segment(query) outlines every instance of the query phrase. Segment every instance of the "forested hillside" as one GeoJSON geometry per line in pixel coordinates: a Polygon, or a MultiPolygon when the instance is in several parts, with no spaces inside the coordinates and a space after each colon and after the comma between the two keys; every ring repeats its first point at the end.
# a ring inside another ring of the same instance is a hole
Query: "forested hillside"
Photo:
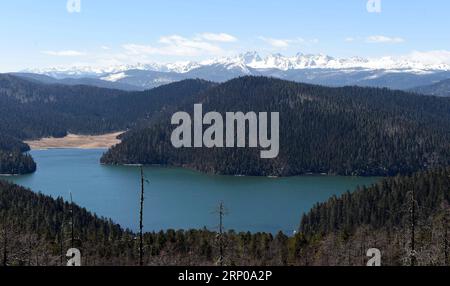
{"type": "MultiPolygon", "coordinates": [[[[319,204],[303,217],[298,233],[289,237],[281,233],[274,235],[266,233],[236,233],[231,230],[221,236],[213,230],[170,230],[144,234],[144,265],[216,265],[220,254],[219,249],[222,244],[224,251],[224,265],[365,265],[368,259],[365,252],[370,248],[380,248],[382,255],[382,265],[450,265],[448,243],[450,212],[449,204],[450,194],[450,168],[418,173],[408,177],[389,178],[372,187],[363,187],[354,193],[332,198],[327,202],[319,204]]],[[[109,220],[97,217],[84,209],[59,199],[54,199],[41,194],[37,194],[18,186],[0,181],[0,257],[2,265],[66,265],[65,251],[72,246],[70,221],[73,208],[74,219],[74,246],[82,251],[82,265],[139,265],[139,241],[135,233],[123,229],[109,220]]]]}
{"type": "Polygon", "coordinates": [[[420,94],[430,95],[437,96],[450,97],[450,79],[445,79],[447,80],[440,81],[434,84],[425,86],[418,87],[411,90],[411,91],[416,92],[420,94]]]}
{"type": "MultiPolygon", "coordinates": [[[[36,194],[21,187],[0,181],[0,262],[3,266],[26,265],[64,265],[68,262],[64,254],[72,246],[71,215],[73,207],[74,221],[74,246],[80,249],[82,256],[82,265],[139,265],[139,241],[136,234],[123,229],[109,220],[97,217],[79,206],[70,204],[60,199],[55,200],[47,196],[36,194]]],[[[219,244],[218,235],[215,231],[201,230],[169,230],[144,234],[144,265],[216,265],[219,257],[219,244]]],[[[286,265],[288,261],[288,237],[280,233],[275,236],[264,233],[251,234],[247,233],[237,233],[230,231],[224,235],[223,239],[226,252],[225,265],[286,265]]]]}
{"type": "Polygon", "coordinates": [[[0,174],[16,175],[23,174],[33,173],[36,169],[36,164],[33,159],[29,154],[24,154],[20,152],[16,151],[10,151],[0,150],[0,174]]]}
{"type": "Polygon", "coordinates": [[[7,135],[0,133],[0,174],[25,174],[33,172],[36,170],[36,165],[31,156],[23,153],[29,150],[29,146],[19,140],[7,135]]]}
{"type": "Polygon", "coordinates": [[[353,193],[348,193],[340,197],[333,197],[326,202],[317,205],[308,213],[304,215],[301,221],[300,232],[302,236],[309,243],[305,253],[326,253],[325,257],[315,260],[315,264],[325,261],[333,261],[337,264],[343,263],[352,264],[360,263],[358,255],[364,248],[375,247],[381,249],[385,260],[392,265],[410,264],[421,265],[450,265],[449,231],[450,227],[450,168],[444,168],[420,173],[405,177],[396,177],[387,179],[378,184],[371,187],[361,187],[353,193]]]}
{"type": "Polygon", "coordinates": [[[163,110],[165,105],[172,105],[173,101],[178,102],[184,97],[189,97],[201,90],[209,87],[211,83],[198,80],[189,80],[142,92],[127,92],[80,85],[72,86],[53,84],[42,84],[26,80],[10,75],[0,75],[0,132],[22,139],[38,138],[45,136],[52,136],[59,137],[64,136],[67,132],[89,134],[96,134],[129,129],[136,126],[137,121],[151,117],[155,111],[163,110]]]}
{"type": "Polygon", "coordinates": [[[186,98],[190,98],[196,93],[213,85],[209,82],[198,80],[188,80],[142,92],[127,92],[80,85],[73,86],[54,84],[43,84],[6,74],[0,74],[0,154],[0,171],[11,173],[18,169],[22,172],[31,172],[34,168],[24,168],[19,165],[28,166],[31,158],[27,156],[22,156],[18,150],[22,152],[27,151],[27,147],[20,141],[26,139],[35,139],[43,137],[64,137],[68,132],[79,134],[98,134],[134,128],[143,122],[149,121],[161,111],[186,98]],[[7,158],[12,151],[14,159],[7,158]],[[8,155],[4,152],[8,150],[8,155]]]}
{"type": "Polygon", "coordinates": [[[108,164],[126,164],[133,163],[170,165],[187,167],[210,173],[240,175],[290,176],[311,173],[321,173],[345,175],[371,175],[382,176],[409,173],[450,164],[450,98],[426,97],[409,93],[384,89],[354,87],[332,88],[297,83],[262,77],[242,77],[208,89],[200,93],[178,109],[192,114],[194,103],[203,103],[203,112],[218,111],[223,115],[227,112],[280,112],[280,155],[274,159],[260,159],[260,149],[238,148],[173,148],[170,139],[171,133],[175,127],[170,124],[171,112],[161,116],[159,121],[144,129],[135,131],[125,136],[123,142],[109,150],[103,157],[101,161],[108,164]]]}

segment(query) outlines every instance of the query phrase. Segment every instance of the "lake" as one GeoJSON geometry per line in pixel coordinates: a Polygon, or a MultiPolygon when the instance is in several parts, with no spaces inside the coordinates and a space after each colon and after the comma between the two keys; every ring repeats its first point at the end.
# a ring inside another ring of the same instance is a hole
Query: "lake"
{"type": "MultiPolygon", "coordinates": [[[[148,182],[145,187],[144,227],[146,231],[158,231],[162,229],[196,229],[205,227],[211,230],[217,230],[218,222],[217,208],[220,202],[224,203],[227,213],[224,219],[225,228],[238,231],[265,232],[275,233],[281,230],[287,234],[292,234],[298,227],[302,214],[310,209],[315,203],[325,201],[334,194],[338,195],[353,190],[359,185],[369,185],[381,179],[373,177],[307,176],[286,178],[242,177],[208,175],[185,169],[156,167],[145,167],[145,175],[148,182]]],[[[38,165],[37,173],[29,175],[4,178],[18,184],[54,197],[62,197],[69,201],[71,191],[75,203],[101,216],[107,217],[127,228],[137,230],[138,226],[140,187],[140,175],[138,167],[128,166],[104,166],[99,164],[99,159],[105,150],[99,149],[84,150],[78,149],[52,149],[30,151],[38,165]]]]}

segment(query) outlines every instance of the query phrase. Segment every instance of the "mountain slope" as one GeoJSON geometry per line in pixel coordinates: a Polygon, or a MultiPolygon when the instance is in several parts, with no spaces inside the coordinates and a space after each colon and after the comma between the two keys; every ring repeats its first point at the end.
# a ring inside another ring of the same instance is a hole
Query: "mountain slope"
{"type": "Polygon", "coordinates": [[[172,146],[170,139],[171,133],[174,128],[170,123],[172,113],[168,113],[161,117],[160,121],[145,129],[135,131],[125,137],[122,143],[109,150],[102,158],[102,163],[113,164],[126,164],[133,163],[170,165],[187,167],[210,173],[237,175],[289,176],[310,173],[324,173],[344,175],[391,175],[410,172],[450,164],[450,99],[427,97],[383,89],[353,87],[331,88],[297,83],[261,77],[242,77],[209,89],[193,97],[191,101],[178,109],[192,114],[194,103],[203,103],[203,112],[219,111],[223,116],[225,112],[280,112],[280,155],[274,159],[260,159],[260,150],[256,148],[185,148],[177,149],[172,146]]]}
{"type": "Polygon", "coordinates": [[[302,217],[298,240],[303,245],[302,256],[311,258],[309,263],[313,265],[323,265],[324,261],[328,261],[327,265],[361,265],[361,258],[369,248],[378,248],[382,253],[381,265],[449,265],[448,246],[448,230],[450,226],[450,168],[442,168],[418,173],[406,177],[399,177],[389,178],[371,187],[362,187],[354,192],[331,198],[326,202],[318,204],[309,212],[302,217]]]}
{"type": "Polygon", "coordinates": [[[73,85],[86,85],[103,88],[123,90],[126,91],[133,91],[144,90],[135,86],[121,83],[94,78],[83,77],[81,78],[71,78],[71,77],[59,79],[49,76],[40,74],[26,73],[11,73],[11,75],[19,77],[39,83],[50,84],[73,85]]]}
{"type": "Polygon", "coordinates": [[[36,165],[31,156],[23,153],[29,151],[29,146],[17,139],[6,134],[0,132],[0,174],[15,174],[13,175],[31,173],[36,170],[36,165]]]}
{"type": "Polygon", "coordinates": [[[21,155],[21,152],[27,151],[27,146],[20,140],[48,137],[64,137],[67,133],[88,134],[99,134],[131,129],[151,119],[174,102],[178,103],[198,92],[213,86],[213,83],[199,80],[188,80],[142,92],[128,92],[81,85],[42,84],[38,82],[7,74],[2,74],[0,78],[0,151],[2,150],[0,161],[0,173],[15,173],[17,169],[26,172],[32,172],[36,168],[31,163],[28,156],[21,155]],[[18,164],[30,167],[12,167],[18,164]]]}
{"type": "Polygon", "coordinates": [[[89,134],[95,134],[128,129],[136,125],[138,121],[148,119],[167,104],[172,104],[172,101],[178,102],[184,97],[189,97],[202,90],[210,87],[213,83],[197,80],[188,80],[142,92],[127,92],[80,85],[71,86],[56,84],[42,84],[9,75],[0,75],[0,131],[6,134],[22,139],[28,139],[46,136],[52,136],[59,137],[64,136],[67,132],[89,134]]]}
{"type": "Polygon", "coordinates": [[[411,90],[413,92],[415,92],[421,94],[429,95],[446,97],[450,97],[450,79],[447,79],[431,85],[430,85],[418,87],[411,90]]]}

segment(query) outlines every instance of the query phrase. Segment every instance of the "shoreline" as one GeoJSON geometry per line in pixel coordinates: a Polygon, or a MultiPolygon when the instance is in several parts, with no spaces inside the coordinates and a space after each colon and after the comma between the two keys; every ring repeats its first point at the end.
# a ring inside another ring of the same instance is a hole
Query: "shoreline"
{"type": "Polygon", "coordinates": [[[73,134],[69,133],[67,136],[60,138],[56,138],[52,137],[42,138],[38,140],[29,140],[24,142],[29,145],[31,150],[38,150],[61,149],[107,149],[122,142],[117,137],[126,131],[121,131],[117,132],[99,135],[83,135],[73,134]]]}

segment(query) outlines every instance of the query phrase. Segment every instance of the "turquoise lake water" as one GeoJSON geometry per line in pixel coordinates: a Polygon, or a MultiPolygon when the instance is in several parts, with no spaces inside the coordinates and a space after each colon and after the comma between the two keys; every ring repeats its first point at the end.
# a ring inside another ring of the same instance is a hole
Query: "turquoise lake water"
{"type": "MultiPolygon", "coordinates": [[[[280,230],[291,235],[298,227],[302,214],[310,209],[315,203],[325,201],[334,194],[338,195],[348,191],[352,191],[359,185],[369,185],[380,180],[380,178],[368,177],[308,176],[283,178],[215,176],[177,168],[145,167],[145,176],[149,182],[145,188],[144,226],[146,231],[158,231],[162,229],[178,229],[205,228],[217,230],[218,220],[215,210],[221,201],[225,204],[227,211],[224,221],[226,229],[256,232],[260,231],[276,233],[280,230]]],[[[6,179],[30,188],[34,191],[57,197],[62,197],[68,200],[71,192],[76,203],[101,216],[107,217],[127,228],[137,230],[138,220],[140,189],[139,168],[131,166],[104,166],[99,164],[99,160],[104,150],[53,149],[31,151],[39,169],[34,174],[15,177],[5,177],[6,179]]]]}

